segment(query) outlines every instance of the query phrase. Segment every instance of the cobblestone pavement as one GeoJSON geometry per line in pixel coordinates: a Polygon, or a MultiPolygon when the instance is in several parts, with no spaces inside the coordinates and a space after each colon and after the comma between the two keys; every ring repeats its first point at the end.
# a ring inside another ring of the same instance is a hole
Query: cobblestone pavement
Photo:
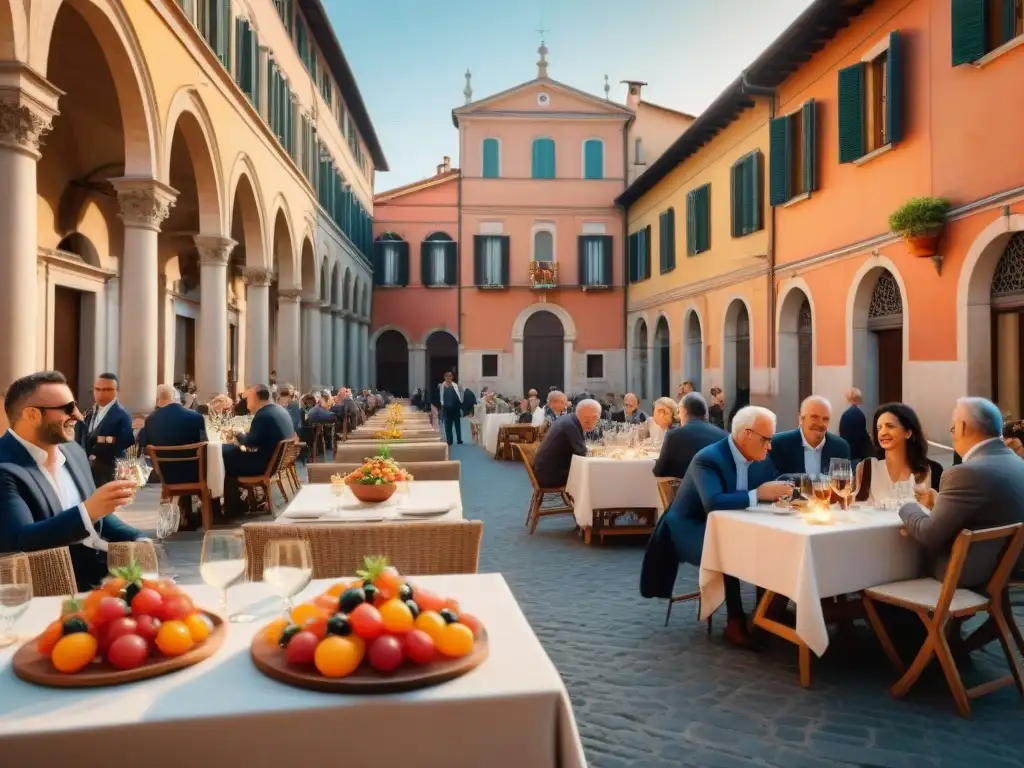
{"type": "MultiPolygon", "coordinates": [[[[567,684],[589,762],[595,768],[694,766],[713,768],[776,766],[780,768],[916,768],[920,766],[1005,768],[1024,765],[1024,707],[1012,687],[974,701],[974,721],[959,718],[941,675],[933,668],[904,701],[893,701],[885,691],[894,678],[871,633],[865,627],[849,639],[835,637],[825,658],[815,661],[812,690],[799,687],[795,649],[782,643],[759,655],[727,648],[720,637],[724,620],[717,617],[711,638],[688,604],[676,606],[669,627],[664,627],[665,603],[640,599],[637,586],[643,547],[639,541],[585,547],[568,518],[547,518],[532,537],[524,526],[530,487],[521,464],[492,461],[479,447],[454,446],[451,457],[463,461],[463,503],[466,516],[486,521],[479,570],[504,574],[532,626],[567,684]]],[[[169,545],[183,582],[198,582],[199,535],[179,534],[169,545]]],[[[973,667],[964,670],[965,682],[1005,674],[1005,667],[991,648],[977,654],[973,667]]],[[[677,590],[696,589],[697,570],[683,566],[677,590]]],[[[148,515],[141,500],[125,517],[145,528],[148,515]]],[[[1024,607],[1017,607],[1018,622],[1024,625],[1024,607]]],[[[751,607],[754,594],[747,592],[744,603],[751,607]]]]}

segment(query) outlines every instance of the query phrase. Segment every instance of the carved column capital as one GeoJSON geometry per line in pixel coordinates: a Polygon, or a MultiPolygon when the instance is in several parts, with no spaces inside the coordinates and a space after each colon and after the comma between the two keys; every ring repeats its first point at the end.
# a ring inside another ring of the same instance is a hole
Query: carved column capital
{"type": "Polygon", "coordinates": [[[52,127],[53,119],[58,115],[57,102],[64,93],[34,70],[24,64],[14,61],[2,61],[0,65],[0,147],[24,153],[38,161],[44,136],[52,127]]]}
{"type": "Polygon", "coordinates": [[[194,242],[200,255],[200,265],[227,266],[231,254],[237,243],[233,239],[217,235],[204,235],[200,234],[193,237],[194,242]]]}
{"type": "Polygon", "coordinates": [[[120,207],[120,216],[127,227],[153,230],[159,232],[161,224],[167,219],[178,195],[178,191],[167,185],[152,179],[129,177],[109,179],[117,194],[120,207]]]}
{"type": "Polygon", "coordinates": [[[274,279],[274,271],[262,268],[244,267],[241,273],[244,282],[247,286],[266,287],[270,286],[274,279]]]}
{"type": "Polygon", "coordinates": [[[278,297],[279,303],[288,303],[299,304],[301,299],[301,290],[297,289],[278,289],[278,297]]]}

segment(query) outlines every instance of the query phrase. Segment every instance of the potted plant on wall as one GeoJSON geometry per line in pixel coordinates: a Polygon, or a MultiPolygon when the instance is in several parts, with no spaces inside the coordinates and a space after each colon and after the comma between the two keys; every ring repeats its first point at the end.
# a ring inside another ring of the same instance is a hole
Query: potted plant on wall
{"type": "Polygon", "coordinates": [[[912,255],[920,257],[930,257],[934,259],[937,255],[938,246],[945,224],[946,216],[950,208],[949,202],[941,198],[928,196],[923,196],[910,199],[890,215],[889,220],[890,231],[894,234],[901,236],[907,244],[912,255]]]}

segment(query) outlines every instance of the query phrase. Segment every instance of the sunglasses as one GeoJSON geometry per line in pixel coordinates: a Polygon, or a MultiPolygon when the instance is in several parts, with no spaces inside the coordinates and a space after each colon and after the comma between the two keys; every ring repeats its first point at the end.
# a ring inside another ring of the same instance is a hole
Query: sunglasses
{"type": "Polygon", "coordinates": [[[61,411],[68,416],[73,416],[78,408],[76,401],[71,401],[65,404],[57,406],[29,405],[25,407],[34,408],[41,411],[61,411]]]}

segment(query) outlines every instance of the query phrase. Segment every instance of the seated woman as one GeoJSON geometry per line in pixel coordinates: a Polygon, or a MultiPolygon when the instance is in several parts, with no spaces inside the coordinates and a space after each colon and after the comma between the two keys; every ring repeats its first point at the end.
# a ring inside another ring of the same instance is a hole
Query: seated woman
{"type": "Polygon", "coordinates": [[[708,410],[708,421],[719,428],[724,428],[724,400],[721,388],[717,387],[711,387],[710,392],[712,398],[708,410]]]}
{"type": "Polygon", "coordinates": [[[669,429],[678,422],[678,404],[671,397],[661,397],[654,402],[653,413],[653,418],[645,422],[649,436],[656,443],[660,443],[669,429]]]}
{"type": "Polygon", "coordinates": [[[913,409],[902,403],[891,403],[879,407],[875,413],[872,440],[877,455],[857,465],[858,500],[877,506],[897,499],[896,483],[911,480],[917,485],[923,485],[938,489],[942,471],[940,466],[927,458],[928,444],[919,419],[913,409]]]}

